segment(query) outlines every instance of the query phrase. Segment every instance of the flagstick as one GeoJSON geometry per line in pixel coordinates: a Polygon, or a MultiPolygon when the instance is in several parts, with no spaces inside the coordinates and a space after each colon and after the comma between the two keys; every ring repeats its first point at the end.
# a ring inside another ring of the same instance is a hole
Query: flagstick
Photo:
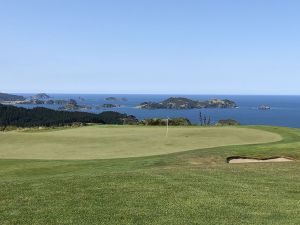
{"type": "Polygon", "coordinates": [[[167,124],[166,137],[168,137],[169,127],[169,118],[167,118],[167,122],[166,126],[167,124]]]}

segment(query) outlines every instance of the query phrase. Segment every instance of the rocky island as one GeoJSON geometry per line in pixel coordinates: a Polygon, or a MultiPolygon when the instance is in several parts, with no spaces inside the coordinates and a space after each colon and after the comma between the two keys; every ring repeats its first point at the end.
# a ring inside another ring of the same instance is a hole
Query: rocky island
{"type": "Polygon", "coordinates": [[[204,101],[192,100],[187,98],[179,97],[172,97],[167,99],[160,102],[144,102],[137,106],[138,108],[145,109],[191,109],[212,108],[235,108],[237,107],[236,103],[230,100],[226,99],[222,100],[218,99],[213,99],[204,101]]]}
{"type": "Polygon", "coordinates": [[[80,110],[90,110],[92,107],[89,106],[79,105],[78,104],[74,99],[70,99],[66,104],[59,108],[59,110],[71,111],[80,110]]]}
{"type": "Polygon", "coordinates": [[[31,99],[38,99],[39,100],[44,99],[48,99],[52,98],[48,95],[44,93],[41,93],[37,94],[33,96],[31,96],[31,99]]]}
{"type": "Polygon", "coordinates": [[[266,105],[261,105],[257,108],[260,110],[269,110],[272,108],[270,106],[266,105]]]}

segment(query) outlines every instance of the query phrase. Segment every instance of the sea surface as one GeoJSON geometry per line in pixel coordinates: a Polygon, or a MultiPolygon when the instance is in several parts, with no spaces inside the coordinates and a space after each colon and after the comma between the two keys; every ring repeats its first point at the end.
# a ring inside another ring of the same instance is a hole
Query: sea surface
{"type": "MultiPolygon", "coordinates": [[[[245,125],[269,125],[293,127],[300,128],[300,96],[254,96],[222,95],[138,95],[116,94],[48,94],[54,99],[60,99],[64,100],[73,99],[77,101],[79,105],[85,105],[92,106],[92,110],[83,110],[85,111],[95,113],[99,113],[105,111],[115,111],[136,116],[138,119],[151,118],[156,117],[161,118],[184,117],[189,119],[192,123],[197,124],[199,123],[199,115],[200,111],[208,117],[211,117],[211,122],[216,122],[221,119],[234,119],[245,125]],[[187,110],[161,109],[153,110],[136,108],[137,105],[146,101],[153,101],[157,102],[170,97],[184,97],[196,100],[206,100],[215,98],[232,100],[236,102],[239,108],[229,109],[191,109],[187,110]],[[120,105],[120,107],[107,109],[107,108],[96,109],[96,107],[106,103],[108,103],[120,105]],[[128,101],[108,101],[104,99],[108,97],[114,97],[120,99],[125,97],[128,101]],[[258,110],[258,106],[264,104],[270,106],[271,110],[258,110]]],[[[19,105],[19,107],[33,108],[38,106],[51,108],[52,109],[58,109],[59,105],[19,105]]],[[[31,96],[35,94],[20,94],[26,97],[31,96]]]]}

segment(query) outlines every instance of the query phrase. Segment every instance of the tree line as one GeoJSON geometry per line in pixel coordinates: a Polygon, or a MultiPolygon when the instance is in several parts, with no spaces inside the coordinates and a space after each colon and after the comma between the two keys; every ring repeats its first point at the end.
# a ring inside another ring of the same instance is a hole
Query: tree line
{"type": "Polygon", "coordinates": [[[116,112],[108,111],[97,114],[90,113],[84,112],[78,112],[58,111],[41,107],[30,109],[23,108],[12,106],[4,105],[0,104],[0,126],[4,131],[7,126],[24,127],[36,127],[43,126],[47,127],[56,126],[62,126],[71,125],[75,123],[80,123],[84,124],[88,123],[109,124],[120,124],[133,123],[138,120],[134,116],[130,116],[116,112]]]}

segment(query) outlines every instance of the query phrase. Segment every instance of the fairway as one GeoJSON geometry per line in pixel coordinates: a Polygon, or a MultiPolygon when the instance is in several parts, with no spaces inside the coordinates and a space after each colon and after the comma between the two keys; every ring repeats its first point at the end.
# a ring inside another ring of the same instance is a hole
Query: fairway
{"type": "Polygon", "coordinates": [[[126,126],[90,126],[78,128],[30,132],[9,132],[0,134],[0,158],[7,159],[53,159],[57,160],[66,159],[98,159],[121,158],[147,156],[165,154],[190,150],[232,145],[240,145],[273,142],[281,140],[281,136],[275,133],[255,129],[230,127],[212,127],[208,128],[190,127],[173,127],[169,129],[169,133],[166,138],[166,127],[148,127],[126,126]]]}

